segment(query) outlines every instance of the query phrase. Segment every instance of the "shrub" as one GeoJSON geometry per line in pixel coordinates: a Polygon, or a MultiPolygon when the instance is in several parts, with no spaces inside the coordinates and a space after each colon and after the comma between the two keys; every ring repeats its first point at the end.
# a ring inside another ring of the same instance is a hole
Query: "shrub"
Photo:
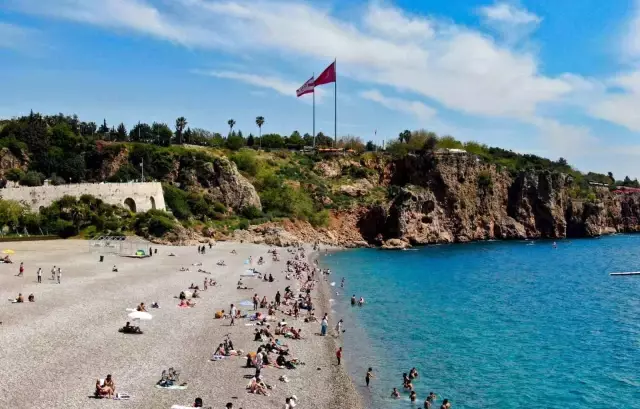
{"type": "Polygon", "coordinates": [[[58,235],[62,238],[66,238],[74,236],[78,234],[78,231],[75,225],[70,221],[59,219],[55,222],[54,227],[58,235]]]}
{"type": "Polygon", "coordinates": [[[309,218],[309,222],[315,227],[324,227],[328,225],[329,217],[329,211],[325,209],[320,211],[312,213],[309,218]]]}
{"type": "Polygon", "coordinates": [[[37,172],[33,171],[28,171],[20,181],[20,184],[24,186],[42,186],[43,184],[43,179],[44,179],[43,175],[37,172]]]}
{"type": "Polygon", "coordinates": [[[214,211],[218,213],[222,213],[223,214],[227,212],[227,207],[223,204],[219,202],[214,202],[213,205],[214,211]]]}
{"type": "Polygon", "coordinates": [[[148,212],[137,215],[135,225],[136,232],[141,235],[148,234],[157,237],[161,237],[166,233],[172,231],[177,228],[177,224],[170,214],[159,210],[149,210],[148,212]]]}
{"type": "Polygon", "coordinates": [[[493,184],[491,174],[487,171],[481,171],[478,177],[478,186],[482,189],[491,189],[493,184]]]}
{"type": "Polygon", "coordinates": [[[49,180],[51,185],[52,185],[56,186],[65,184],[65,180],[59,176],[55,175],[57,174],[52,174],[49,180]]]}
{"type": "Polygon", "coordinates": [[[5,178],[10,181],[17,182],[21,181],[25,176],[25,175],[24,171],[18,168],[13,168],[8,170],[5,174],[5,178]]]}
{"type": "Polygon", "coordinates": [[[180,189],[174,186],[167,184],[163,184],[163,191],[166,205],[170,208],[174,215],[179,219],[185,219],[189,218],[192,214],[189,206],[187,200],[188,194],[180,189]]]}
{"type": "Polygon", "coordinates": [[[249,228],[250,224],[248,220],[244,219],[241,219],[237,226],[237,229],[243,230],[247,230],[249,228]]]}
{"type": "Polygon", "coordinates": [[[242,150],[236,153],[231,156],[231,160],[237,165],[238,169],[252,176],[256,176],[260,168],[260,164],[255,152],[251,150],[242,150]]]}
{"type": "Polygon", "coordinates": [[[242,215],[248,219],[252,220],[255,219],[262,217],[262,211],[255,206],[246,206],[246,207],[242,209],[242,215]]]}

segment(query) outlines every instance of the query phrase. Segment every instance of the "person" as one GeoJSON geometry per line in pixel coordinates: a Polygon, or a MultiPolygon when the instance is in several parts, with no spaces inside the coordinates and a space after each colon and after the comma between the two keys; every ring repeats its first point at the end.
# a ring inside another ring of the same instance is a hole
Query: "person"
{"type": "Polygon", "coordinates": [[[351,304],[353,307],[356,303],[356,297],[354,293],[351,298],[351,304]]]}
{"type": "Polygon", "coordinates": [[[24,302],[24,298],[22,294],[20,292],[18,296],[14,301],[14,302],[18,303],[22,303],[24,302]]]}
{"type": "Polygon", "coordinates": [[[374,370],[370,367],[369,367],[365,377],[366,386],[369,387],[370,381],[370,379],[374,378],[374,376],[372,372],[374,370]]]}
{"type": "Polygon", "coordinates": [[[205,276],[204,280],[203,287],[205,291],[208,289],[208,280],[205,276]]]}
{"type": "Polygon", "coordinates": [[[269,278],[268,281],[270,282],[274,282],[274,278],[273,278],[272,274],[269,274],[269,278]]]}
{"type": "Polygon", "coordinates": [[[234,304],[231,304],[230,312],[231,320],[230,325],[233,326],[235,325],[235,317],[237,313],[237,309],[234,304]]]}
{"type": "Polygon", "coordinates": [[[115,264],[112,268],[112,272],[118,272],[118,270],[115,264]]]}
{"type": "Polygon", "coordinates": [[[321,336],[326,336],[328,324],[327,317],[325,314],[321,322],[321,336]]]}
{"type": "Polygon", "coordinates": [[[193,407],[203,407],[203,401],[200,397],[196,397],[198,398],[195,398],[193,407]]]}
{"type": "Polygon", "coordinates": [[[225,409],[233,409],[233,403],[229,402],[228,402],[225,407],[225,409]]]}
{"type": "Polygon", "coordinates": [[[344,287],[345,278],[343,277],[341,281],[341,288],[345,288],[344,287]]]}
{"type": "Polygon", "coordinates": [[[147,312],[145,304],[142,301],[138,307],[137,306],[137,311],[143,312],[147,312]]]}
{"type": "Polygon", "coordinates": [[[444,399],[443,401],[440,409],[450,409],[451,407],[451,405],[448,399],[444,399]]]}
{"type": "Polygon", "coordinates": [[[104,382],[104,387],[107,387],[111,389],[111,394],[115,393],[116,389],[115,384],[112,378],[111,374],[108,374],[104,382]]]}
{"type": "Polygon", "coordinates": [[[19,272],[17,276],[23,276],[24,270],[24,266],[23,262],[21,262],[19,268],[19,272]]]}
{"type": "Polygon", "coordinates": [[[255,312],[258,308],[259,300],[257,293],[253,295],[253,304],[254,310],[255,312]]]}
{"type": "Polygon", "coordinates": [[[339,336],[342,331],[343,319],[340,319],[336,325],[336,327],[335,329],[338,336],[339,336]]]}
{"type": "Polygon", "coordinates": [[[37,282],[39,283],[43,282],[41,281],[42,279],[42,268],[38,268],[37,273],[37,282]]]}
{"type": "Polygon", "coordinates": [[[343,350],[340,346],[336,353],[337,361],[338,365],[342,364],[341,363],[342,354],[343,350]]]}
{"type": "Polygon", "coordinates": [[[33,293],[31,293],[30,295],[29,293],[28,300],[30,302],[35,302],[35,297],[33,293]]]}
{"type": "Polygon", "coordinates": [[[278,290],[275,296],[275,302],[277,307],[279,307],[281,303],[281,295],[279,291],[278,290]]]}
{"type": "Polygon", "coordinates": [[[59,285],[61,282],[61,278],[62,272],[60,267],[58,267],[57,272],[57,281],[59,285]]]}
{"type": "Polygon", "coordinates": [[[415,391],[411,391],[410,396],[410,398],[411,402],[415,402],[417,398],[416,392],[415,391]]]}
{"type": "Polygon", "coordinates": [[[56,266],[54,265],[51,270],[51,280],[55,280],[55,278],[56,266]]]}
{"type": "Polygon", "coordinates": [[[396,387],[394,387],[392,392],[391,395],[392,398],[398,399],[400,398],[400,394],[396,387]]]}
{"type": "Polygon", "coordinates": [[[415,367],[414,367],[410,370],[409,377],[410,379],[414,379],[418,377],[419,375],[415,367]]]}
{"type": "Polygon", "coordinates": [[[358,305],[361,306],[363,306],[365,302],[364,298],[362,297],[361,296],[358,302],[358,305]]]}
{"type": "Polygon", "coordinates": [[[106,395],[110,400],[113,396],[113,390],[109,387],[101,385],[99,378],[98,380],[97,378],[95,387],[96,389],[95,393],[96,397],[102,397],[106,395]]]}
{"type": "Polygon", "coordinates": [[[434,403],[437,397],[435,393],[434,392],[430,392],[426,400],[430,402],[428,403],[434,403]]]}

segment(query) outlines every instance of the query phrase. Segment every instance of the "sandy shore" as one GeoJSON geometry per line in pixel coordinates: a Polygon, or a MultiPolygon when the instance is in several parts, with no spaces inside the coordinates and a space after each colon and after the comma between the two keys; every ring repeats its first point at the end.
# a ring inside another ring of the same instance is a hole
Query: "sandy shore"
{"type": "MultiPolygon", "coordinates": [[[[213,320],[214,312],[250,299],[255,292],[272,300],[276,292],[290,284],[296,290],[297,282],[285,280],[283,271],[289,254],[280,248],[280,262],[271,262],[266,246],[232,243],[220,243],[200,256],[194,247],[158,247],[158,254],[148,259],[131,259],[108,255],[103,263],[98,262],[99,254],[91,251],[86,241],[49,241],[6,244],[5,248],[15,249],[14,264],[0,264],[0,358],[5,373],[0,379],[0,408],[102,408],[106,405],[131,408],[170,408],[173,404],[191,405],[195,397],[201,397],[207,407],[220,408],[232,401],[235,409],[282,408],[286,396],[297,395],[300,408],[361,408],[361,401],[345,371],[335,363],[335,350],[338,338],[317,336],[320,324],[297,321],[294,325],[303,329],[304,341],[286,340],[292,355],[306,363],[294,370],[265,368],[262,372],[267,382],[276,386],[269,397],[247,393],[245,375],[253,375],[254,369],[244,367],[245,357],[236,357],[214,362],[209,360],[218,345],[228,333],[237,349],[254,352],[260,343],[253,341],[254,326],[244,326],[249,320],[239,320],[232,328],[227,320],[213,320]],[[141,301],[148,305],[155,301],[161,305],[160,309],[150,309],[154,320],[142,322],[143,335],[126,335],[117,331],[127,320],[125,308],[135,308],[141,301]],[[178,309],[176,296],[192,282],[201,286],[205,277],[217,280],[219,286],[203,291],[195,309],[178,309]],[[119,392],[128,392],[132,400],[111,402],[92,398],[95,380],[112,374],[119,392]],[[273,274],[275,282],[271,283],[245,277],[243,282],[254,290],[236,290],[236,283],[248,266],[243,263],[250,257],[265,257],[266,265],[256,266],[259,271],[273,274]],[[188,382],[187,390],[161,390],[154,387],[163,369],[173,366],[181,370],[180,380],[188,382]],[[14,304],[7,301],[19,293],[36,295],[36,303],[14,304]],[[61,285],[49,279],[52,265],[62,266],[63,272],[61,285]],[[25,277],[16,277],[20,260],[25,262],[25,277]],[[43,268],[43,284],[37,284],[36,273],[38,266],[43,268]],[[278,378],[285,373],[290,383],[279,382],[278,378]],[[215,266],[218,260],[225,260],[227,267],[215,266]],[[198,268],[210,271],[211,275],[198,272],[198,268]],[[191,271],[181,272],[179,267],[188,267],[191,271]],[[114,263],[119,272],[111,272],[114,263]]],[[[313,291],[318,315],[329,311],[329,285],[323,280],[319,291],[313,291]]],[[[330,329],[339,318],[330,315],[330,329]]],[[[252,307],[240,307],[245,312],[252,307]]]]}

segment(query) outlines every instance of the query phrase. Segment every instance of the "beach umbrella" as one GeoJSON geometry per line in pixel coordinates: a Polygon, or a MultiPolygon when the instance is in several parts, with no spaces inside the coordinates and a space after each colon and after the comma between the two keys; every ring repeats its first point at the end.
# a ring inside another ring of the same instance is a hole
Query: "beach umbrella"
{"type": "Polygon", "coordinates": [[[135,311],[128,314],[128,317],[133,320],[150,320],[152,319],[152,315],[150,313],[142,311],[135,311]]]}
{"type": "Polygon", "coordinates": [[[1,252],[4,254],[15,254],[15,251],[10,249],[6,249],[1,252]]]}

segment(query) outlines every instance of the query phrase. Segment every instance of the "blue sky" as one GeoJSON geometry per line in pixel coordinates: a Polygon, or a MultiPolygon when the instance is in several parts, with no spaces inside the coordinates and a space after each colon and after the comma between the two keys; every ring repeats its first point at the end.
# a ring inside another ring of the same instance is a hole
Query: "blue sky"
{"type": "MultiPolygon", "coordinates": [[[[28,113],[30,109],[46,113],[76,113],[84,120],[133,123],[159,121],[172,125],[178,116],[186,116],[190,126],[223,132],[230,117],[244,133],[255,132],[255,116],[265,116],[264,132],[311,132],[311,95],[296,99],[295,90],[314,73],[318,74],[336,57],[338,65],[338,134],[377,140],[395,138],[401,130],[424,128],[435,132],[553,158],[563,156],[580,169],[640,177],[640,3],[634,0],[522,0],[518,1],[436,0],[359,1],[233,0],[0,0],[0,74],[3,84],[0,99],[0,116],[9,117],[28,113]]],[[[316,129],[333,135],[333,86],[324,86],[317,95],[316,129]]]]}

